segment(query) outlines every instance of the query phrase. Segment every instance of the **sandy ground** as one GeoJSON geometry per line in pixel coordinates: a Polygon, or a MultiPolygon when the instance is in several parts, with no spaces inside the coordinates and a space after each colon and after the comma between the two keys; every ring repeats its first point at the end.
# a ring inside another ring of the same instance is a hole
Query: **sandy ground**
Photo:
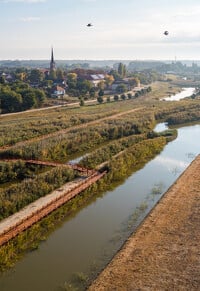
{"type": "Polygon", "coordinates": [[[200,290],[200,155],[189,167],[166,193],[133,235],[129,238],[122,248],[116,255],[110,263],[102,272],[89,288],[90,291],[97,290],[120,290],[157,290],[191,290],[200,290]]]}

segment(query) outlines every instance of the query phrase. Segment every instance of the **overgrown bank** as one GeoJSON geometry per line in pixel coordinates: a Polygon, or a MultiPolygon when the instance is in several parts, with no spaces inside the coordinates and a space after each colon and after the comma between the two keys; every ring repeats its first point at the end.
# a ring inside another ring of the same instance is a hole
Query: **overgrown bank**
{"type": "MultiPolygon", "coordinates": [[[[74,179],[77,174],[71,169],[64,167],[57,167],[59,168],[54,168],[45,173],[38,174],[32,177],[26,178],[22,181],[4,188],[0,188],[0,220],[9,216],[15,213],[30,203],[34,201],[39,198],[48,194],[57,188],[61,187],[65,183],[74,179]]],[[[21,170],[21,176],[23,171],[23,167],[21,170]]]]}
{"type": "Polygon", "coordinates": [[[166,137],[158,137],[158,138],[146,140],[140,142],[134,145],[117,158],[113,158],[109,163],[109,173],[101,180],[94,184],[80,195],[75,198],[59,209],[55,211],[50,215],[26,231],[20,234],[19,236],[12,240],[7,244],[0,248],[0,263],[1,261],[0,270],[2,271],[10,267],[25,253],[30,250],[37,248],[40,241],[45,240],[49,233],[53,231],[58,224],[62,222],[65,217],[78,210],[81,206],[88,202],[88,203],[98,195],[102,195],[105,191],[110,189],[122,181],[135,170],[141,167],[149,160],[162,150],[167,141],[166,137]],[[119,166],[122,169],[119,171],[119,166]]]}

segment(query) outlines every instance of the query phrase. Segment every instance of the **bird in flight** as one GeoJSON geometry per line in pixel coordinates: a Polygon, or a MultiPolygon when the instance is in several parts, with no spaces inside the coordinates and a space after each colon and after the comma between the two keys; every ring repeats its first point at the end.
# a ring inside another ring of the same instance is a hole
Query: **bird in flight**
{"type": "Polygon", "coordinates": [[[89,27],[93,26],[90,22],[89,24],[88,22],[87,27],[89,27]]]}
{"type": "Polygon", "coordinates": [[[167,36],[169,33],[168,31],[164,31],[164,33],[163,34],[167,36]]]}

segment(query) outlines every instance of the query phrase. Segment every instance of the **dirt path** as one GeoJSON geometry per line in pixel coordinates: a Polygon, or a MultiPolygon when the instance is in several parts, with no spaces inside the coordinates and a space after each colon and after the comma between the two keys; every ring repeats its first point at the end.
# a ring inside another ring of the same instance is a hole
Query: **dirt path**
{"type": "Polygon", "coordinates": [[[13,148],[17,146],[28,144],[32,143],[33,142],[42,140],[56,136],[60,134],[65,134],[73,130],[75,130],[85,128],[92,125],[97,124],[103,121],[117,118],[124,115],[137,111],[138,111],[145,107],[138,107],[140,108],[136,108],[126,111],[122,112],[101,118],[97,119],[99,120],[94,120],[89,122],[74,126],[70,127],[66,129],[61,130],[45,135],[37,137],[35,137],[25,141],[21,141],[11,146],[6,146],[0,147],[0,151],[2,151],[13,148]]]}
{"type": "Polygon", "coordinates": [[[185,290],[200,290],[200,251],[199,247],[200,241],[200,155],[189,167],[166,193],[133,235],[129,238],[122,248],[89,288],[90,291],[97,290],[115,290],[119,291],[124,290],[185,290]]]}

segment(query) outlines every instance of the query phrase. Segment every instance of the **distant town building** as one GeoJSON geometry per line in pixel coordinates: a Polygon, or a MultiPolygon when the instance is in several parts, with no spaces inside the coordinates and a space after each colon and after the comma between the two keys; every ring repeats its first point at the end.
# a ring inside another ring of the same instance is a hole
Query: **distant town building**
{"type": "Polygon", "coordinates": [[[58,98],[59,99],[63,98],[63,97],[65,94],[65,89],[64,89],[61,87],[57,85],[53,87],[52,90],[51,96],[54,98],[58,98]]]}
{"type": "Polygon", "coordinates": [[[105,80],[105,75],[103,74],[93,74],[89,75],[85,78],[90,81],[91,84],[95,87],[97,87],[99,83],[105,80]]]}
{"type": "Polygon", "coordinates": [[[14,77],[10,74],[9,73],[5,73],[3,72],[0,76],[1,77],[5,80],[6,83],[13,82],[14,81],[14,77]]]}

